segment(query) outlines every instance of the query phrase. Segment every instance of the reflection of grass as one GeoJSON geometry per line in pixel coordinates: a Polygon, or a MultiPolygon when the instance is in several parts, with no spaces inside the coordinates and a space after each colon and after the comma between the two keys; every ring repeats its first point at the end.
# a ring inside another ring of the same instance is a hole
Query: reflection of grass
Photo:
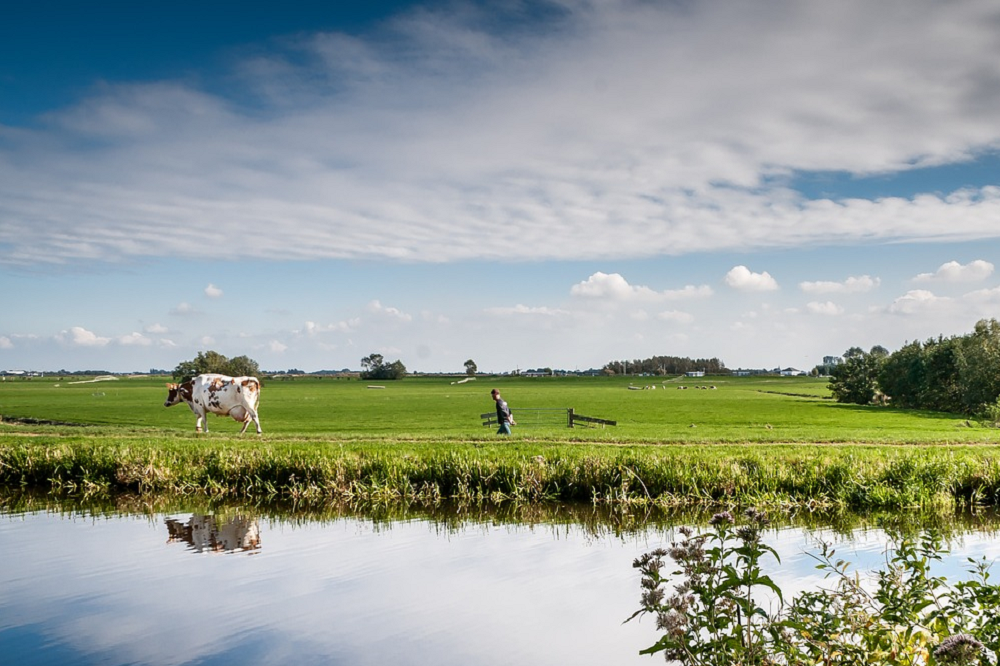
{"type": "Polygon", "coordinates": [[[502,378],[455,386],[446,378],[414,378],[386,383],[386,390],[367,391],[365,382],[309,378],[265,383],[260,404],[265,435],[236,437],[238,423],[213,417],[210,435],[194,435],[192,414],[182,406],[164,409],[164,382],[145,378],[71,387],[54,380],[0,383],[0,484],[62,489],[74,492],[204,493],[212,496],[287,499],[314,505],[330,501],[434,503],[448,499],[496,504],[554,500],[642,506],[716,506],[727,503],[864,509],[1000,505],[1000,433],[949,415],[833,404],[821,379],[733,378],[663,381],[652,378],[502,378]],[[587,429],[555,424],[516,428],[513,438],[498,438],[480,425],[479,414],[492,410],[489,388],[500,386],[514,410],[574,407],[580,414],[618,420],[619,427],[587,429]],[[11,423],[11,417],[88,424],[82,427],[11,423]],[[656,390],[626,391],[628,383],[658,385],[656,390]]]}
{"type": "MultiPolygon", "coordinates": [[[[579,526],[595,536],[630,536],[683,525],[706,525],[716,509],[702,506],[662,506],[658,505],[524,502],[493,503],[448,501],[428,503],[344,501],[335,499],[305,503],[278,499],[273,501],[249,503],[241,499],[214,496],[169,494],[140,495],[133,493],[63,495],[21,488],[0,490],[0,513],[18,514],[36,512],[99,516],[142,515],[154,518],[167,514],[196,513],[220,517],[243,516],[287,525],[355,519],[392,529],[392,524],[423,520],[446,532],[460,531],[471,525],[579,526]]],[[[821,530],[850,539],[857,530],[882,529],[894,536],[913,534],[928,528],[950,538],[973,532],[993,534],[1000,532],[1000,514],[992,510],[960,511],[885,511],[861,513],[848,511],[803,511],[793,506],[771,512],[771,526],[775,531],[790,528],[821,530]]]]}

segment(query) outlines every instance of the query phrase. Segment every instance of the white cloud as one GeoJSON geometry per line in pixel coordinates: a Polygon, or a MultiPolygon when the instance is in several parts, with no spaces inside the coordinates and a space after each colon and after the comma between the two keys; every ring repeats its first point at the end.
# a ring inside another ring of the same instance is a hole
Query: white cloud
{"type": "Polygon", "coordinates": [[[170,310],[169,314],[175,316],[180,316],[185,317],[202,315],[203,313],[192,305],[186,302],[182,302],[174,308],[170,310]]]}
{"type": "Polygon", "coordinates": [[[223,297],[223,290],[211,283],[205,288],[204,292],[207,297],[215,299],[223,297]]]}
{"type": "Polygon", "coordinates": [[[361,318],[353,318],[351,319],[324,325],[309,321],[305,322],[303,331],[307,336],[312,337],[320,334],[333,332],[346,333],[357,329],[361,324],[361,318]]]}
{"type": "Polygon", "coordinates": [[[118,343],[125,346],[149,346],[152,344],[152,340],[138,332],[134,332],[130,334],[121,336],[117,340],[118,343]]]}
{"type": "Polygon", "coordinates": [[[838,315],[843,314],[844,310],[842,307],[830,301],[824,302],[810,302],[806,304],[807,311],[813,314],[826,315],[838,315]]]}
{"type": "Polygon", "coordinates": [[[854,293],[867,292],[879,286],[880,282],[880,278],[873,278],[867,275],[855,277],[848,277],[845,281],[841,282],[828,281],[802,282],[799,285],[800,289],[807,293],[854,293]]]}
{"type": "Polygon", "coordinates": [[[995,0],[912,0],[816,2],[725,2],[657,3],[613,1],[563,3],[547,24],[521,30],[479,13],[424,10],[418,20],[389,20],[369,38],[314,34],[260,46],[257,58],[225,76],[227,85],[200,89],[174,81],[102,86],[71,107],[54,111],[26,131],[8,132],[0,152],[0,262],[15,265],[128,260],[156,256],[202,259],[378,259],[439,262],[477,259],[568,259],[673,255],[692,252],[902,240],[951,241],[1000,237],[1000,187],[903,198],[806,200],[785,187],[802,170],[887,175],[923,166],[962,162],[1000,145],[1000,88],[988,82],[1000,58],[995,0]]]}
{"type": "Polygon", "coordinates": [[[623,276],[617,273],[608,274],[601,272],[596,272],[586,280],[571,287],[570,294],[579,297],[620,301],[644,300],[648,301],[661,300],[674,300],[710,297],[714,291],[707,285],[698,286],[688,285],[680,289],[662,291],[658,292],[646,286],[631,285],[623,276]]]}
{"type": "Polygon", "coordinates": [[[964,298],[971,301],[986,303],[1000,303],[1000,287],[996,287],[994,288],[984,289],[978,290],[965,294],[964,298]]]}
{"type": "Polygon", "coordinates": [[[914,282],[970,282],[984,280],[994,273],[994,265],[990,262],[982,260],[975,260],[964,266],[956,261],[951,261],[941,265],[936,272],[919,274],[914,278],[914,282]]]}
{"type": "Polygon", "coordinates": [[[15,348],[10,338],[5,336],[0,336],[0,349],[10,349],[15,348]]]}
{"type": "Polygon", "coordinates": [[[778,284],[766,271],[761,273],[753,273],[746,266],[740,265],[730,270],[725,277],[725,283],[732,288],[742,291],[772,291],[778,289],[778,284]]]}
{"type": "Polygon", "coordinates": [[[904,295],[894,300],[892,304],[887,308],[888,312],[894,314],[902,314],[907,315],[925,313],[929,311],[933,311],[940,306],[952,303],[950,299],[936,296],[932,292],[925,290],[911,290],[904,295]]]}
{"type": "Polygon", "coordinates": [[[367,307],[367,311],[372,314],[378,316],[382,316],[402,322],[411,322],[412,316],[403,312],[396,308],[383,306],[378,300],[372,300],[367,307]]]}
{"type": "Polygon", "coordinates": [[[268,344],[268,348],[272,353],[276,353],[278,354],[282,353],[288,349],[287,345],[277,340],[271,340],[268,344]]]}
{"type": "Polygon", "coordinates": [[[561,316],[570,314],[567,311],[543,306],[539,307],[531,307],[521,304],[511,307],[497,307],[487,308],[484,310],[487,314],[505,316],[510,315],[529,315],[554,316],[561,316]]]}
{"type": "Polygon", "coordinates": [[[154,323],[144,328],[144,332],[155,335],[166,334],[169,330],[168,328],[158,323],[154,323]]]}
{"type": "Polygon", "coordinates": [[[658,314],[657,317],[659,320],[677,323],[686,324],[690,323],[694,321],[694,316],[689,313],[678,311],[665,311],[658,314]]]}
{"type": "Polygon", "coordinates": [[[99,336],[83,327],[75,326],[66,331],[62,331],[58,337],[59,341],[72,346],[87,347],[102,347],[106,345],[110,342],[110,338],[99,336]]]}

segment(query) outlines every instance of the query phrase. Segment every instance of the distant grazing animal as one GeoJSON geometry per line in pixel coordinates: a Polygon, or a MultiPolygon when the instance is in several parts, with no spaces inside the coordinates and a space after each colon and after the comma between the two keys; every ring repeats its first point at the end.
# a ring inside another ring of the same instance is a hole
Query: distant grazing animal
{"type": "Polygon", "coordinates": [[[191,380],[179,384],[167,384],[169,391],[164,407],[169,407],[182,402],[186,403],[197,417],[196,424],[196,432],[209,432],[206,416],[211,413],[221,416],[230,416],[235,420],[244,424],[239,434],[244,434],[251,420],[255,424],[258,434],[262,433],[257,410],[260,392],[260,381],[254,377],[233,377],[217,374],[202,374],[191,380]]]}

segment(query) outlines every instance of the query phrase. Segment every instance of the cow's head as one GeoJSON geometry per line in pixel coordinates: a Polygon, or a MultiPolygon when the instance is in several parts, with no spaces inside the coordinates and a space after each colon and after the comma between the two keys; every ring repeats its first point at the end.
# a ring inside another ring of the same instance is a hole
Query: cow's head
{"type": "Polygon", "coordinates": [[[189,381],[179,385],[169,383],[166,385],[168,389],[168,396],[164,403],[164,407],[170,407],[184,401],[190,401],[192,393],[192,382],[189,381]]]}

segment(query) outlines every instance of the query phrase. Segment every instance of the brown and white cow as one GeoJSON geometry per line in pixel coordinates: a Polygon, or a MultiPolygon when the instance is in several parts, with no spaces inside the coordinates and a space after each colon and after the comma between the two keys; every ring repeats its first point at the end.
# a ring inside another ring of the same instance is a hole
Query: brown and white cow
{"type": "Polygon", "coordinates": [[[258,407],[260,391],[260,383],[256,377],[233,377],[217,374],[203,374],[181,384],[167,384],[169,391],[164,407],[169,407],[182,402],[186,403],[197,417],[196,424],[196,432],[208,432],[207,414],[211,413],[221,416],[230,416],[235,420],[244,424],[239,434],[244,433],[252,419],[256,427],[258,434],[262,433],[258,415],[258,407]]]}

